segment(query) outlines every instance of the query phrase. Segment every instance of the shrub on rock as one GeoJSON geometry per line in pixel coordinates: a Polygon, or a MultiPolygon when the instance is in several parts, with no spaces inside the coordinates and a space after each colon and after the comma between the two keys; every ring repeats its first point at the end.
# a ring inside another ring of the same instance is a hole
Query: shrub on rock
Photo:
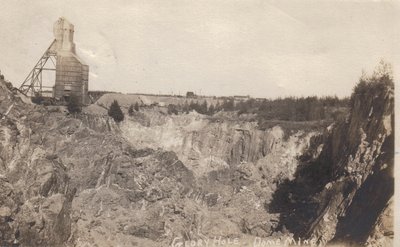
{"type": "Polygon", "coordinates": [[[117,100],[114,100],[110,107],[108,111],[108,115],[112,117],[116,122],[120,122],[124,120],[124,115],[119,104],[117,100]]]}

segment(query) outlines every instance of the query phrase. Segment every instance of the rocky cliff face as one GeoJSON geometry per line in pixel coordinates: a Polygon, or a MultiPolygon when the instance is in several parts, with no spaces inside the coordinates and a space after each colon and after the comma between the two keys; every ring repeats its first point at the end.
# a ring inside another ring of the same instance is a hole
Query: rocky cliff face
{"type": "Polygon", "coordinates": [[[161,148],[167,150],[174,151],[185,164],[199,176],[205,175],[211,171],[228,168],[232,168],[247,164],[246,166],[260,168],[258,173],[263,174],[262,169],[267,169],[269,176],[274,177],[281,171],[287,178],[292,176],[298,164],[297,158],[309,144],[311,138],[319,133],[318,131],[304,131],[300,129],[296,131],[287,131],[278,126],[264,130],[258,129],[257,123],[240,120],[235,120],[220,118],[211,118],[194,112],[177,116],[164,115],[157,112],[147,112],[143,118],[149,119],[145,124],[134,116],[121,125],[121,130],[132,145],[153,148],[161,148]]]}
{"type": "Polygon", "coordinates": [[[266,213],[263,204],[270,197],[279,180],[292,177],[298,163],[297,158],[308,146],[309,140],[316,134],[302,131],[287,133],[278,126],[264,131],[258,130],[253,122],[218,121],[196,114],[171,117],[153,114],[151,120],[143,127],[143,118],[127,120],[119,126],[107,117],[89,114],[68,115],[63,108],[37,106],[2,82],[0,96],[1,122],[0,139],[1,206],[0,210],[1,244],[29,246],[47,245],[54,246],[62,244],[82,246],[88,245],[153,246],[165,246],[175,239],[186,240],[230,236],[240,237],[247,234],[269,237],[277,221],[277,215],[266,213]]]}
{"type": "Polygon", "coordinates": [[[165,238],[164,221],[158,215],[162,208],[158,201],[163,200],[176,200],[187,193],[193,186],[193,174],[177,158],[173,153],[148,149],[141,150],[133,149],[118,133],[118,127],[108,118],[82,115],[78,117],[66,116],[62,109],[48,109],[30,104],[22,95],[12,91],[1,81],[0,100],[0,107],[2,114],[0,118],[0,225],[1,231],[0,242],[2,246],[50,246],[83,244],[119,243],[124,246],[132,246],[137,238],[145,237],[152,241],[165,238]],[[119,239],[118,232],[122,235],[119,239]]]}
{"type": "MultiPolygon", "coordinates": [[[[353,111],[346,121],[332,125],[325,132],[301,130],[289,131],[282,125],[263,130],[258,129],[256,123],[220,117],[211,118],[194,113],[172,116],[149,110],[137,114],[118,125],[106,116],[85,113],[74,116],[68,115],[63,108],[34,105],[5,82],[0,82],[0,246],[162,246],[221,237],[246,239],[250,237],[281,238],[294,234],[299,237],[316,239],[320,242],[370,243],[373,247],[385,244],[392,234],[391,225],[393,185],[393,88],[385,82],[352,97],[353,111]]],[[[95,111],[96,106],[91,106],[83,112],[95,111]]]]}
{"type": "Polygon", "coordinates": [[[321,138],[315,140],[316,146],[323,145],[320,155],[315,158],[304,156],[303,163],[296,172],[295,179],[281,184],[274,196],[273,202],[270,206],[272,211],[281,213],[281,226],[288,229],[299,237],[317,239],[324,243],[330,242],[360,245],[366,243],[380,242],[381,246],[390,246],[393,235],[393,229],[386,229],[381,233],[375,233],[379,218],[392,217],[387,215],[392,204],[388,202],[393,195],[394,185],[393,171],[394,163],[394,100],[393,83],[387,76],[382,76],[365,83],[358,87],[352,97],[352,112],[346,121],[331,126],[321,138]],[[372,235],[386,236],[385,239],[376,240],[372,235]]]}

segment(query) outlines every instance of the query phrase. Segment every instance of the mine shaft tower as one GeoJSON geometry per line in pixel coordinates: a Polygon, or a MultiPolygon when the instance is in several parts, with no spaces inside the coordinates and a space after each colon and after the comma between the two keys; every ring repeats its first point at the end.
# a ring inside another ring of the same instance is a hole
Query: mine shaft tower
{"type": "Polygon", "coordinates": [[[64,18],[60,17],[54,25],[53,31],[55,38],[49,47],[44,53],[21,85],[19,90],[28,96],[45,96],[46,89],[51,89],[52,94],[51,97],[60,100],[67,100],[69,97],[74,96],[78,97],[83,104],[88,104],[88,88],[89,66],[87,65],[77,56],[74,41],[73,43],[74,26],[64,18]],[[55,71],[55,81],[53,87],[47,87],[42,84],[42,72],[48,70],[55,71]]]}

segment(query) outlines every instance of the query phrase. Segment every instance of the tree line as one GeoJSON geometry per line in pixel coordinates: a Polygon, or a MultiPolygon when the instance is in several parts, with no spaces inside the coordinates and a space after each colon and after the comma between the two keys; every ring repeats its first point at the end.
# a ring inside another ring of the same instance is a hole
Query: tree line
{"type": "MultiPolygon", "coordinates": [[[[236,112],[237,115],[248,114],[253,114],[259,120],[305,121],[311,121],[331,119],[337,119],[339,115],[343,113],[342,108],[348,108],[350,100],[349,98],[340,99],[336,96],[320,97],[312,96],[314,97],[299,97],[301,98],[292,97],[273,99],[256,99],[252,98],[242,101],[235,101],[234,98],[225,98],[214,104],[208,104],[207,100],[201,101],[186,101],[182,104],[169,104],[167,107],[167,113],[171,115],[175,115],[187,113],[194,111],[200,114],[211,116],[221,111],[228,112],[236,112]]],[[[116,122],[121,122],[125,118],[118,101],[114,100],[108,110],[108,115],[112,117],[116,122]]],[[[70,113],[80,113],[82,106],[77,97],[71,96],[68,101],[67,108],[70,113]]],[[[134,112],[138,112],[142,106],[138,102],[131,104],[128,110],[129,116],[133,116],[134,112]]],[[[358,93],[362,93],[365,83],[360,83],[355,90],[358,93]]]]}
{"type": "Polygon", "coordinates": [[[186,102],[182,104],[173,105],[173,104],[168,105],[168,113],[171,114],[188,113],[192,111],[206,115],[212,115],[220,111],[231,112],[237,112],[238,115],[247,114],[254,114],[261,119],[265,119],[291,121],[309,121],[322,120],[334,118],[340,108],[347,108],[349,104],[349,98],[340,99],[336,96],[320,97],[312,96],[314,97],[292,97],[273,99],[257,99],[251,98],[244,101],[235,102],[234,98],[226,98],[214,104],[208,104],[206,100],[202,102],[194,101],[186,102]]]}

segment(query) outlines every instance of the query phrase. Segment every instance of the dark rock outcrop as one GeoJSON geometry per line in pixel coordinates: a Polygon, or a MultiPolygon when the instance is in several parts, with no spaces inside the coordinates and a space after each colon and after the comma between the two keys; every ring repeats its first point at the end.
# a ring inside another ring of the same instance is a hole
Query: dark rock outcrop
{"type": "Polygon", "coordinates": [[[296,237],[312,238],[324,243],[330,242],[360,245],[366,243],[368,238],[372,234],[378,219],[389,203],[394,191],[394,179],[393,174],[394,156],[394,87],[392,79],[387,75],[380,75],[363,81],[356,87],[351,99],[351,113],[346,121],[330,126],[324,136],[315,140],[314,151],[316,146],[324,145],[320,155],[314,158],[311,149],[303,159],[303,164],[298,167],[294,180],[282,183],[274,195],[274,199],[268,207],[271,211],[281,213],[280,228],[285,228],[294,233],[296,237]]]}

